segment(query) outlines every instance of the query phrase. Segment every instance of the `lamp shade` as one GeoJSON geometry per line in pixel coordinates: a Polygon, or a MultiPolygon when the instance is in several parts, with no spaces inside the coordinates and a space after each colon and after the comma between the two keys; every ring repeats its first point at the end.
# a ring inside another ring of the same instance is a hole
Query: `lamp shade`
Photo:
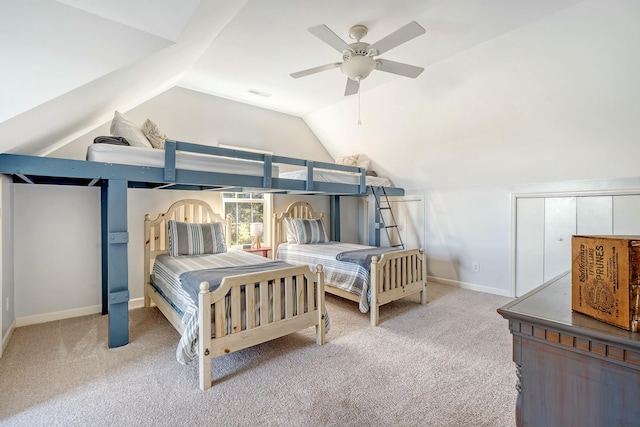
{"type": "Polygon", "coordinates": [[[259,237],[263,235],[263,223],[250,223],[250,236],[255,237],[259,237]]]}

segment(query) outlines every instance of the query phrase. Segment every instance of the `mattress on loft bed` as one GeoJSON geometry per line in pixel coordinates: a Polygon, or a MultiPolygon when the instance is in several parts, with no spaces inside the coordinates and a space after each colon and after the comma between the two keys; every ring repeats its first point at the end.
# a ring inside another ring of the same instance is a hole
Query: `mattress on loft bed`
{"type": "MultiPolygon", "coordinates": [[[[264,164],[258,161],[238,159],[183,151],[176,151],[176,168],[189,170],[235,174],[253,176],[264,176],[264,164]]],[[[164,167],[165,157],[165,150],[141,147],[106,144],[93,144],[88,147],[87,156],[88,161],[151,167],[164,167]]],[[[279,169],[277,165],[272,166],[272,177],[276,179],[279,175],[279,169]]]]}
{"type": "MultiPolygon", "coordinates": [[[[336,171],[332,171],[321,169],[314,169],[313,177],[313,181],[346,184],[352,184],[356,185],[360,183],[360,175],[355,173],[336,171]]],[[[282,172],[279,174],[279,178],[302,180],[307,180],[307,169],[294,170],[296,171],[282,172]]],[[[372,176],[366,176],[366,186],[381,186],[388,187],[392,186],[391,182],[387,178],[372,176]]]]}

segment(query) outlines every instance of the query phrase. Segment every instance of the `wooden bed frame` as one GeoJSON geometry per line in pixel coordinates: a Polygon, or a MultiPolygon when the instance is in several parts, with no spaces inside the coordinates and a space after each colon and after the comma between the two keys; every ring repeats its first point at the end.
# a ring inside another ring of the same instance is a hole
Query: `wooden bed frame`
{"type": "MultiPolygon", "coordinates": [[[[420,292],[421,296],[421,304],[426,304],[426,261],[423,249],[405,249],[383,254],[381,257],[373,256],[370,271],[370,321],[373,326],[379,325],[379,307],[385,304],[415,293],[420,292]]],[[[310,204],[306,202],[295,202],[290,204],[282,214],[273,213],[271,239],[272,258],[276,260],[276,255],[279,244],[287,242],[284,218],[323,219],[325,214],[315,212],[310,204]]],[[[358,303],[361,297],[325,283],[325,292],[333,294],[358,303]]]]}
{"type": "MultiPolygon", "coordinates": [[[[199,302],[199,343],[198,350],[200,387],[203,391],[211,387],[212,362],[213,358],[271,340],[312,326],[316,327],[316,343],[323,346],[325,339],[324,273],[319,265],[314,275],[307,266],[272,270],[256,273],[226,277],[215,291],[209,293],[209,285],[206,281],[200,285],[199,302]],[[241,292],[247,286],[258,286],[260,298],[255,298],[253,292],[241,292]],[[230,294],[230,319],[225,318],[226,294],[230,294]],[[256,325],[254,316],[245,314],[255,312],[256,307],[260,307],[260,325],[256,325]],[[215,317],[215,337],[208,340],[201,337],[212,337],[212,312],[215,317]],[[268,297],[270,282],[274,288],[272,302],[268,297]],[[247,310],[241,310],[241,299],[245,300],[247,310]],[[294,280],[305,285],[293,288],[294,280]],[[227,321],[231,326],[231,333],[226,332],[227,321]],[[284,311],[284,318],[275,315],[284,311]],[[273,313],[273,320],[269,319],[269,312],[273,313]],[[241,328],[244,319],[247,327],[241,328]]],[[[231,222],[214,212],[208,204],[199,200],[187,199],[173,203],[167,211],[152,219],[148,213],[145,217],[144,274],[144,297],[145,307],[150,307],[153,302],[181,335],[185,328],[180,316],[150,283],[152,263],[158,254],[166,253],[168,249],[167,229],[166,222],[172,219],[179,221],[196,223],[211,222],[225,222],[227,243],[229,247],[231,222]]]]}

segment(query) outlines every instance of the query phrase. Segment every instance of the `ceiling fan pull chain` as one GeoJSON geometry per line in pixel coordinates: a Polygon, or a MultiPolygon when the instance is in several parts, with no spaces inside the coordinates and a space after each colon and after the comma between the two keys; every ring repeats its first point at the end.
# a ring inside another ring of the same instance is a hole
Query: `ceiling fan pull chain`
{"type": "Polygon", "coordinates": [[[362,124],[361,121],[361,110],[360,93],[360,87],[358,90],[358,123],[356,124],[360,125],[362,124]]]}

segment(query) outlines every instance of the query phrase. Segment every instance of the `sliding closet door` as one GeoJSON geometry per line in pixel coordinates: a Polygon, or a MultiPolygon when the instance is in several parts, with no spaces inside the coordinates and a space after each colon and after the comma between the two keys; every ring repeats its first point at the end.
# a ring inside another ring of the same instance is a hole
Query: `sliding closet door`
{"type": "Polygon", "coordinates": [[[640,195],[621,195],[621,196],[613,196],[614,234],[621,235],[640,235],[640,195]]]}
{"type": "Polygon", "coordinates": [[[640,235],[640,195],[609,195],[553,197],[555,196],[516,198],[516,262],[515,295],[520,296],[571,268],[571,236],[575,234],[588,235],[640,235]]]}
{"type": "Polygon", "coordinates": [[[546,282],[570,269],[571,263],[571,238],[576,232],[576,197],[554,197],[545,199],[544,270],[543,281],[546,282]]]}
{"type": "Polygon", "coordinates": [[[543,283],[544,230],[544,220],[545,198],[518,198],[516,201],[516,279],[515,290],[516,296],[521,296],[543,283]]]}
{"type": "Polygon", "coordinates": [[[613,232],[613,196],[588,196],[577,198],[577,234],[584,235],[611,235],[613,232]]]}

